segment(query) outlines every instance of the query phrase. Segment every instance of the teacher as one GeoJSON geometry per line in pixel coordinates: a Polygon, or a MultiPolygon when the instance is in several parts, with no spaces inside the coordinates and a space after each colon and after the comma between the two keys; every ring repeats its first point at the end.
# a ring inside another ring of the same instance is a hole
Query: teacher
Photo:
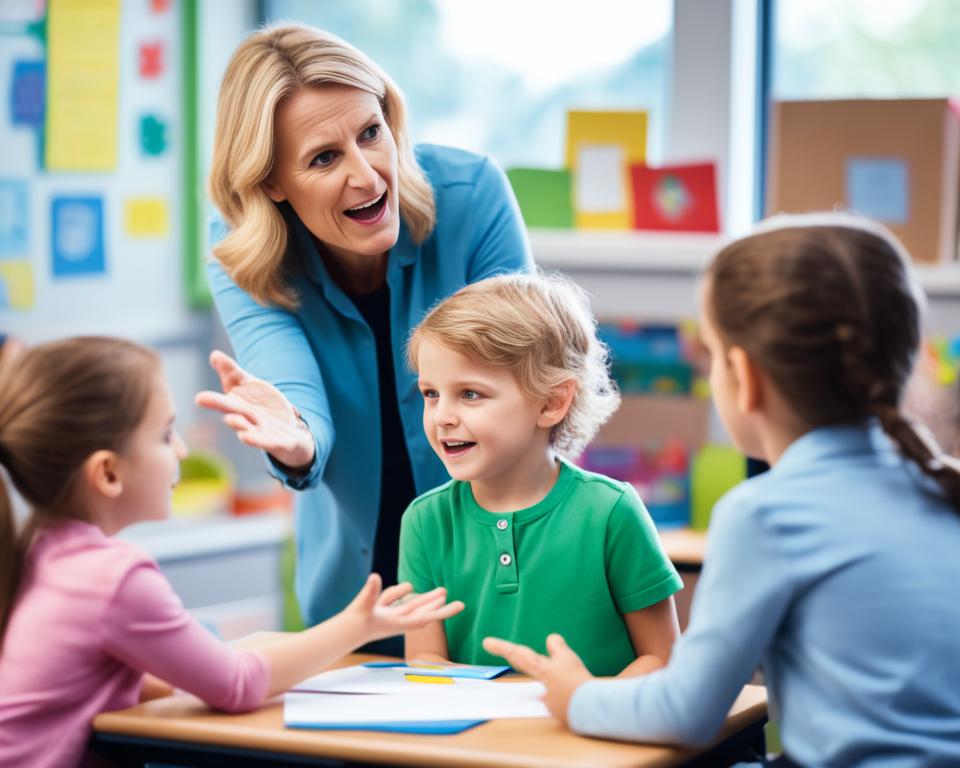
{"type": "Polygon", "coordinates": [[[214,222],[214,256],[209,273],[214,300],[239,362],[215,351],[211,357],[224,391],[200,393],[198,404],[221,411],[242,442],[266,451],[270,472],[296,492],[297,595],[306,624],[316,624],[345,607],[373,569],[389,584],[396,579],[400,518],[411,499],[449,479],[423,433],[421,397],[416,379],[404,363],[404,347],[410,330],[433,304],[465,285],[499,273],[531,269],[533,264],[518,207],[503,172],[485,157],[446,147],[410,145],[402,92],[364,53],[329,33],[310,27],[283,25],[253,33],[233,54],[220,89],[210,190],[224,221],[214,222]]]}

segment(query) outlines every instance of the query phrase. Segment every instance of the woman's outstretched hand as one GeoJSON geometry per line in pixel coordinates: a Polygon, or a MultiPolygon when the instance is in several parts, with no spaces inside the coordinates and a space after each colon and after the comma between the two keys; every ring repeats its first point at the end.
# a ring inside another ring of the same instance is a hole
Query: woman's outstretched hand
{"type": "Polygon", "coordinates": [[[343,615],[356,622],[363,643],[404,633],[410,630],[418,629],[434,621],[442,621],[462,611],[465,605],[460,601],[446,602],[446,588],[439,587],[429,592],[413,595],[411,583],[406,582],[381,590],[382,584],[379,574],[371,574],[363,588],[344,610],[343,615]]]}
{"type": "Polygon", "coordinates": [[[308,467],[314,460],[315,446],[313,436],[300,419],[295,408],[277,388],[265,381],[249,374],[225,353],[215,349],[208,360],[219,376],[223,392],[203,391],[197,394],[195,400],[197,405],[221,412],[225,423],[235,430],[240,441],[247,445],[266,451],[278,462],[294,470],[308,467]]]}
{"type": "Polygon", "coordinates": [[[538,680],[546,687],[544,702],[552,714],[563,723],[566,723],[570,701],[576,689],[583,683],[594,679],[582,661],[559,634],[552,634],[547,637],[546,644],[549,656],[544,656],[523,645],[492,637],[485,638],[481,644],[488,653],[505,658],[514,669],[538,680]]]}

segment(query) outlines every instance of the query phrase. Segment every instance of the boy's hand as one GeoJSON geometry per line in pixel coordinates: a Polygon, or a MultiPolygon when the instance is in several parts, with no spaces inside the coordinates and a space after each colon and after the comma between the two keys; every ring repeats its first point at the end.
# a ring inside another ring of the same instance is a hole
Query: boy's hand
{"type": "Polygon", "coordinates": [[[483,646],[489,653],[504,657],[513,668],[540,681],[546,688],[544,702],[555,717],[565,724],[570,701],[575,690],[583,683],[594,679],[577,654],[570,648],[560,634],[550,634],[546,642],[549,657],[539,654],[528,647],[489,636],[483,640],[483,646]]]}
{"type": "Polygon", "coordinates": [[[462,611],[465,605],[460,601],[446,602],[446,591],[442,586],[422,594],[412,595],[413,586],[407,581],[381,591],[381,577],[377,574],[371,574],[363,588],[344,611],[344,615],[357,623],[361,644],[375,640],[400,634],[414,629],[418,629],[433,621],[442,621],[462,611]]]}

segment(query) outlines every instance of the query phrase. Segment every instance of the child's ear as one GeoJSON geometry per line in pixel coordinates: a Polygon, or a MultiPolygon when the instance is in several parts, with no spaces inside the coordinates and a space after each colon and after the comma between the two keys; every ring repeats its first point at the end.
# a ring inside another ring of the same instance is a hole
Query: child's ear
{"type": "Polygon", "coordinates": [[[106,450],[99,450],[92,454],[84,463],[83,470],[89,484],[95,491],[108,498],[113,499],[119,497],[123,490],[123,484],[120,476],[118,456],[112,451],[106,450]]]}
{"type": "Polygon", "coordinates": [[[729,349],[728,355],[736,386],[736,400],[737,406],[741,413],[745,415],[754,412],[761,405],[763,398],[763,382],[759,371],[744,349],[740,347],[733,347],[729,349]]]}
{"type": "Polygon", "coordinates": [[[537,423],[539,427],[547,428],[552,427],[561,422],[568,412],[577,389],[576,382],[572,379],[563,382],[554,388],[542,407],[537,423]]]}

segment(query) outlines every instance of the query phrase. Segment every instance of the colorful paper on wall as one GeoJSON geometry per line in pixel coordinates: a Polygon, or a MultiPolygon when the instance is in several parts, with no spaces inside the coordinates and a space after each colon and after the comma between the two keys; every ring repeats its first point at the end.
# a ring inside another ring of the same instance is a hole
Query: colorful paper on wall
{"type": "Polygon", "coordinates": [[[53,199],[51,215],[52,223],[52,275],[58,277],[91,274],[105,273],[103,202],[100,197],[62,197],[53,199]]]}
{"type": "Polygon", "coordinates": [[[164,67],[164,47],[162,42],[142,43],[139,48],[139,72],[141,77],[145,79],[156,79],[163,73],[164,67]]]}
{"type": "Polygon", "coordinates": [[[719,221],[717,201],[715,167],[711,162],[701,164],[670,166],[657,168],[641,165],[632,166],[631,175],[633,184],[634,216],[633,224],[636,229],[649,230],[697,232],[719,232],[719,221]]]}
{"type": "Polygon", "coordinates": [[[10,96],[11,100],[10,109],[11,120],[12,124],[37,128],[43,126],[45,90],[44,82],[45,78],[45,67],[43,61],[26,61],[22,60],[14,62],[10,96]]]}
{"type": "Polygon", "coordinates": [[[577,148],[575,197],[578,213],[589,214],[603,214],[607,212],[620,210],[628,203],[627,188],[623,172],[626,162],[624,148],[614,144],[592,144],[582,143],[577,148]]]}
{"type": "Polygon", "coordinates": [[[120,0],[50,0],[48,20],[47,126],[45,166],[50,170],[93,171],[114,170],[117,160],[120,0]]]}
{"type": "Polygon", "coordinates": [[[153,115],[142,115],[140,121],[140,146],[144,155],[152,157],[161,155],[165,152],[167,145],[166,133],[167,127],[163,120],[153,115]]]}
{"type": "Polygon", "coordinates": [[[165,199],[144,197],[145,198],[131,198],[126,201],[124,221],[126,233],[133,237],[160,237],[166,235],[169,230],[167,205],[165,199]]]}
{"type": "Polygon", "coordinates": [[[36,21],[42,18],[44,11],[44,0],[3,0],[0,4],[0,22],[14,22],[27,23],[36,21]]]}
{"type": "Polygon", "coordinates": [[[12,255],[21,257],[29,251],[28,232],[29,223],[28,194],[28,184],[24,179],[0,179],[0,259],[8,258],[12,255]]]}
{"type": "Polygon", "coordinates": [[[35,284],[32,266],[30,262],[22,260],[16,261],[0,261],[0,309],[27,310],[32,308],[35,303],[35,284]]]}
{"type": "Polygon", "coordinates": [[[527,227],[556,228],[573,228],[573,220],[571,173],[566,170],[551,170],[527,168],[515,168],[507,171],[507,175],[517,199],[527,227]]]}
{"type": "Polygon", "coordinates": [[[576,225],[581,228],[626,229],[632,225],[633,205],[629,171],[630,164],[641,164],[645,161],[646,149],[647,115],[641,111],[572,111],[568,113],[566,155],[566,165],[574,174],[574,204],[576,225]]]}

